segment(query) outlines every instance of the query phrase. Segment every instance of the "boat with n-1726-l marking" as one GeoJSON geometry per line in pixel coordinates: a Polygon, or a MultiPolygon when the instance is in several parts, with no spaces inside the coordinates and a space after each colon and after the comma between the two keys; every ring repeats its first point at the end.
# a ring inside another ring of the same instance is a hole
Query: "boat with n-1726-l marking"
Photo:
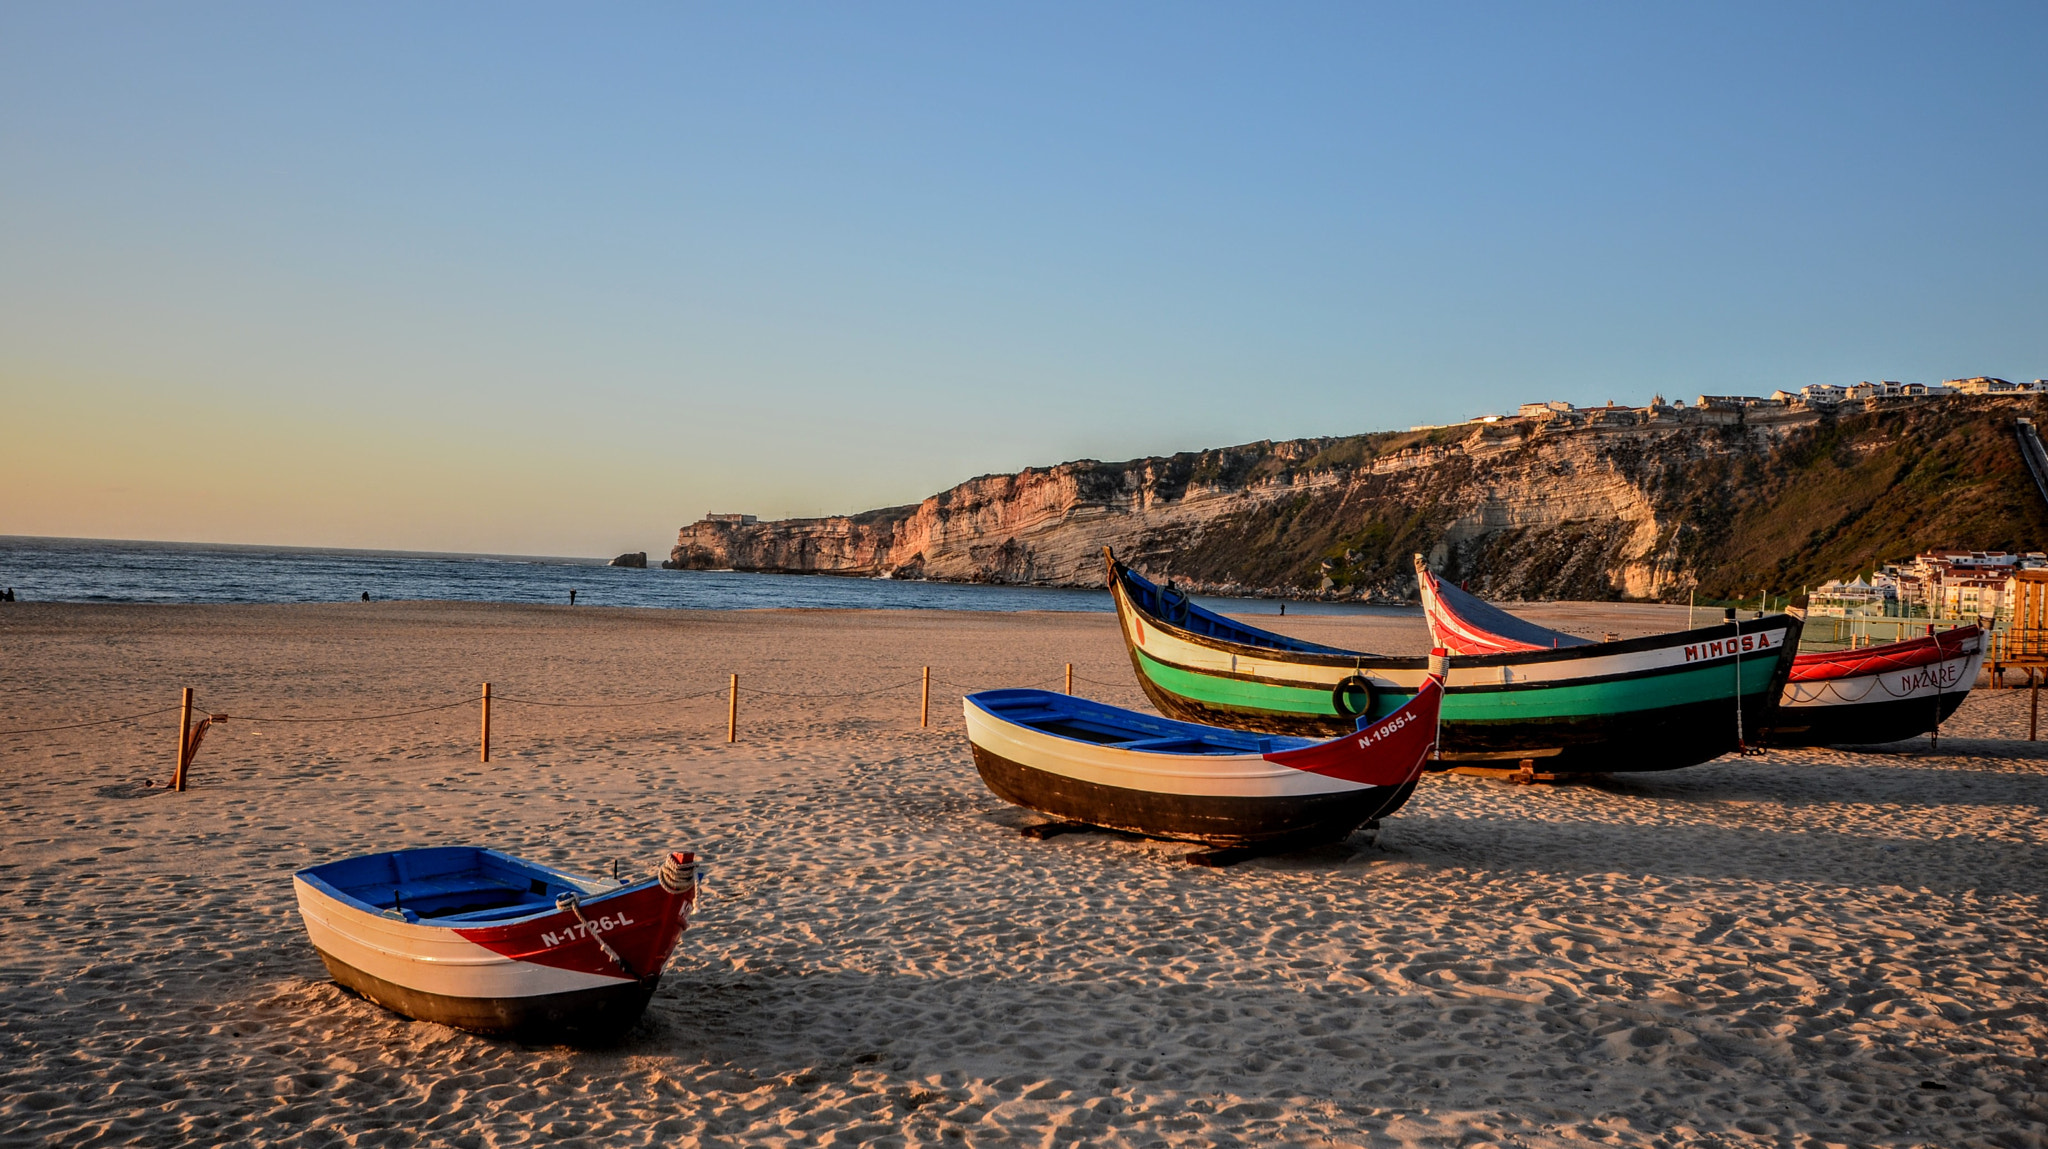
{"type": "Polygon", "coordinates": [[[696,859],[689,853],[670,853],[651,878],[629,883],[587,879],[496,851],[464,846],[400,850],[364,855],[302,869],[293,876],[298,906],[310,940],[336,982],[389,1009],[419,1019],[482,1032],[608,1036],[629,1027],[643,1012],[684,929],[696,892],[696,859]]]}

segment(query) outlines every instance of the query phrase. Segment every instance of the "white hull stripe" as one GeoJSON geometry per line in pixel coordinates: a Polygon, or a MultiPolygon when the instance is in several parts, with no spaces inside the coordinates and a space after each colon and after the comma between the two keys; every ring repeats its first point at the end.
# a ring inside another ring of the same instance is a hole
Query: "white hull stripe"
{"type": "Polygon", "coordinates": [[[307,883],[294,880],[300,909],[311,943],[322,952],[362,972],[398,986],[448,997],[498,999],[539,996],[619,984],[630,979],[562,969],[504,957],[459,935],[454,929],[369,916],[332,898],[307,883]]]}
{"type": "Polygon", "coordinates": [[[1911,699],[1932,699],[1967,692],[1974,684],[1986,655],[1981,651],[1937,663],[1869,675],[1788,683],[1781,697],[1781,706],[1805,708],[1809,707],[1850,706],[1911,699]]]}

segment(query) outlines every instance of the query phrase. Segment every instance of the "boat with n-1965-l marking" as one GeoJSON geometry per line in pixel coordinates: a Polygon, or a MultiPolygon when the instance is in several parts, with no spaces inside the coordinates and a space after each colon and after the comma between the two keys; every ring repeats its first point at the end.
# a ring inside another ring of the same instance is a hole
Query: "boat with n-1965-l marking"
{"type": "MultiPolygon", "coordinates": [[[[1770,725],[1800,635],[1800,619],[1778,614],[1754,621],[1612,643],[1452,659],[1446,680],[1438,761],[1445,765],[1535,760],[1545,772],[1653,771],[1689,766],[1740,749],[1770,725]]],[[[1178,719],[1253,730],[1327,737],[1347,729],[1359,717],[1389,714],[1415,692],[1427,674],[1427,660],[1377,655],[1290,638],[1223,617],[1131,571],[1105,548],[1109,582],[1128,652],[1143,690],[1160,711],[1178,719]]],[[[1440,586],[1418,562],[1425,598],[1440,586]]]]}
{"type": "Polygon", "coordinates": [[[697,889],[695,855],[671,852],[651,877],[631,884],[587,879],[493,850],[468,846],[413,849],[364,855],[307,868],[293,875],[298,904],[309,938],[336,982],[399,1014],[465,1029],[494,1033],[559,1033],[602,1037],[626,1029],[642,1014],[684,929],[697,889]]]}
{"type": "Polygon", "coordinates": [[[1360,719],[1355,730],[1329,741],[1251,733],[1166,719],[1063,694],[1031,689],[984,691],[964,698],[966,726],[977,769],[990,790],[1005,800],[1065,821],[1228,848],[1275,849],[1341,839],[1359,826],[1393,813],[1410,795],[1436,741],[1440,683],[1430,678],[1402,708],[1378,720],[1360,719]]]}

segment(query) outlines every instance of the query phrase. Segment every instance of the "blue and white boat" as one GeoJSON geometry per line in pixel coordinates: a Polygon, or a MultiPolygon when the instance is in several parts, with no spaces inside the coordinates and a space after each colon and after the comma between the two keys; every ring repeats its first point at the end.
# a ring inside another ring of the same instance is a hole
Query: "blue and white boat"
{"type": "Polygon", "coordinates": [[[489,849],[462,846],[401,850],[363,855],[302,869],[293,876],[298,905],[311,942],[336,982],[389,1009],[414,1018],[482,1032],[566,1032],[600,1036],[624,1029],[640,1017],[684,929],[696,892],[695,856],[669,853],[652,877],[631,883],[585,878],[489,849]]]}
{"type": "Polygon", "coordinates": [[[992,690],[964,699],[966,725],[977,769],[990,790],[1005,800],[1060,820],[1228,848],[1281,848],[1340,839],[1364,823],[1389,815],[1407,800],[1435,746],[1442,679],[1429,676],[1405,705],[1380,719],[1361,719],[1355,731],[1329,740],[1251,733],[1163,718],[1041,689],[992,690]]]}

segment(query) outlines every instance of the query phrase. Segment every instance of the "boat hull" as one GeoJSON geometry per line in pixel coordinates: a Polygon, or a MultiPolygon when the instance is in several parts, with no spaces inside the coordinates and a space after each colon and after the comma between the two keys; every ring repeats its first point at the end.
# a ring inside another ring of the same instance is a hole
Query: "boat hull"
{"type": "Polygon", "coordinates": [[[996,796],[1056,819],[1222,847],[1281,848],[1339,839],[1368,821],[1390,815],[1408,799],[1433,747],[1440,688],[1434,679],[1401,711],[1332,740],[1280,739],[1180,722],[1040,690],[989,691],[966,697],[962,706],[977,772],[996,796]]]}
{"type": "Polygon", "coordinates": [[[695,895],[694,858],[676,854],[659,878],[620,886],[581,878],[491,851],[460,846],[365,855],[303,870],[293,876],[298,907],[310,942],[337,983],[382,1006],[410,1017],[486,1033],[604,1037],[629,1027],[642,1013],[684,929],[695,895]]]}
{"type": "MultiPolygon", "coordinates": [[[[1512,708],[1528,698],[1495,698],[1452,691],[1445,696],[1441,755],[1432,767],[1533,760],[1550,773],[1653,772],[1701,764],[1758,741],[1777,713],[1763,687],[1743,696],[1740,737],[1732,698],[1724,697],[1636,709],[1588,709],[1566,714],[1519,715],[1512,708]]],[[[1168,691],[1141,673],[1140,682],[1149,700],[1164,714],[1179,720],[1304,735],[1324,733],[1339,725],[1340,719],[1213,705],[1168,691]]]]}
{"type": "Polygon", "coordinates": [[[1967,697],[1962,691],[1940,697],[1908,702],[1893,700],[1868,704],[1819,708],[1783,709],[1769,739],[1772,745],[1790,747],[1844,745],[1871,745],[1901,741],[1929,733],[1949,718],[1967,697]]]}
{"type": "Polygon", "coordinates": [[[1198,842],[1219,847],[1271,847],[1315,844],[1340,840],[1365,823],[1392,815],[1407,801],[1416,783],[1348,792],[1261,797],[1178,794],[1103,785],[1028,766],[975,745],[973,755],[977,770],[989,790],[1004,800],[1053,818],[1153,837],[1198,842]]]}
{"type": "MultiPolygon", "coordinates": [[[[1454,659],[1443,699],[1438,766],[1535,760],[1546,773],[1659,771],[1695,765],[1760,742],[1774,718],[1800,632],[1799,619],[1776,617],[1642,639],[1454,659]]],[[[1427,672],[1425,659],[1386,657],[1300,644],[1183,605],[1181,623],[1168,621],[1149,608],[1160,593],[1110,558],[1110,585],[1130,658],[1142,689],[1160,712],[1179,720],[1301,736],[1333,736],[1355,721],[1337,708],[1337,689],[1348,678],[1364,678],[1372,687],[1374,717],[1402,704],[1427,672]]]]}
{"type": "Polygon", "coordinates": [[[1935,636],[1854,651],[1800,656],[1785,688],[1770,741],[1783,746],[1866,745],[1900,741],[1934,731],[1965,701],[1981,670],[1987,652],[1981,631],[1971,626],[1935,636]]]}
{"type": "Polygon", "coordinates": [[[386,1009],[414,1019],[487,1034],[563,1034],[599,1038],[614,1036],[630,1028],[644,1011],[658,985],[660,977],[527,996],[469,997],[435,993],[391,982],[360,969],[315,946],[333,981],[386,1009]]]}

